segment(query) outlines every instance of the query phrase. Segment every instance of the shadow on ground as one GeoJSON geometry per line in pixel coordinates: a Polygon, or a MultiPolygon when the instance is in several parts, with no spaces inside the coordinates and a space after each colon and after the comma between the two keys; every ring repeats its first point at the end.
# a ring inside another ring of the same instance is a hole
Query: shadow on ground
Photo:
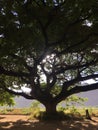
{"type": "Polygon", "coordinates": [[[90,121],[87,120],[83,121],[84,120],[80,121],[82,120],[78,121],[79,120],[73,121],[70,120],[66,121],[34,121],[36,122],[32,121],[28,121],[18,120],[16,122],[10,121],[4,122],[0,122],[0,130],[11,130],[9,129],[14,130],[98,130],[98,122],[90,121]]]}

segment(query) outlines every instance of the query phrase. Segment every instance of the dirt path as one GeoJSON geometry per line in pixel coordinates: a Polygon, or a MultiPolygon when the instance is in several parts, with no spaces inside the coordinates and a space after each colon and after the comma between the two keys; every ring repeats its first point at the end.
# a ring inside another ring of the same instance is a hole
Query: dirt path
{"type": "Polygon", "coordinates": [[[98,117],[93,117],[93,121],[87,121],[89,120],[82,121],[84,120],[77,121],[79,120],[72,121],[68,120],[70,121],[51,121],[49,122],[45,121],[39,122],[38,120],[34,120],[32,121],[28,120],[29,118],[29,116],[17,115],[0,115],[0,130],[11,130],[9,129],[14,130],[98,130],[98,117]]]}

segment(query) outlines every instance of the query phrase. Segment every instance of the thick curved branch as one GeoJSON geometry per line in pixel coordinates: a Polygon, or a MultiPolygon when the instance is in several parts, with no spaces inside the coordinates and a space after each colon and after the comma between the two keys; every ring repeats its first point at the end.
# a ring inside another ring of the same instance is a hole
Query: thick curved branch
{"type": "Polygon", "coordinates": [[[64,82],[62,88],[62,92],[64,92],[71,86],[78,82],[79,82],[91,79],[96,78],[98,78],[98,74],[93,74],[91,75],[90,75],[83,77],[80,76],[79,78],[79,76],[74,79],[67,82],[64,82]]]}
{"type": "MultiPolygon", "coordinates": [[[[30,16],[30,17],[35,19],[38,23],[40,27],[42,33],[45,41],[45,46],[47,46],[48,42],[48,38],[47,33],[42,21],[41,20],[39,16],[35,15],[35,13],[34,13],[36,10],[35,11],[32,5],[32,11],[29,7],[29,5],[32,3],[32,0],[28,0],[25,5],[25,9],[28,16],[30,16]],[[32,13],[33,11],[33,15],[32,13]]],[[[38,3],[39,2],[34,1],[33,2],[36,2],[37,5],[40,6],[38,3]]],[[[36,6],[36,8],[37,8],[37,7],[36,6]]]]}
{"type": "MultiPolygon", "coordinates": [[[[82,45],[94,36],[98,36],[98,34],[96,33],[91,33],[89,34],[83,39],[77,43],[70,46],[62,51],[58,53],[58,55],[63,54],[66,52],[71,52],[69,51],[73,52],[72,51],[76,46],[78,49],[78,46],[82,45]]],[[[79,51],[80,51],[80,50],[79,49],[79,51]]]]}
{"type": "Polygon", "coordinates": [[[14,91],[14,90],[7,88],[4,84],[1,86],[0,87],[1,88],[9,93],[13,94],[14,95],[22,96],[27,99],[34,99],[34,97],[27,94],[23,92],[14,91]]]}
{"type": "Polygon", "coordinates": [[[1,65],[0,67],[0,74],[3,74],[8,76],[21,77],[30,77],[30,74],[28,73],[23,72],[19,71],[21,72],[17,72],[10,70],[8,70],[4,69],[1,65]]]}
{"type": "Polygon", "coordinates": [[[77,80],[79,81],[83,81],[91,79],[98,78],[98,74],[91,74],[93,75],[89,75],[84,77],[78,77],[77,80]]]}
{"type": "Polygon", "coordinates": [[[94,84],[85,85],[81,86],[77,86],[73,88],[70,90],[69,89],[69,93],[68,91],[69,95],[81,92],[84,92],[98,89],[98,83],[94,83],[94,84]]]}
{"type": "Polygon", "coordinates": [[[56,75],[52,75],[51,77],[50,74],[47,78],[47,88],[46,89],[49,94],[51,90],[54,86],[57,80],[57,79],[56,75]]]}
{"type": "Polygon", "coordinates": [[[59,102],[65,99],[69,96],[73,94],[80,93],[81,92],[85,92],[98,89],[98,83],[96,83],[94,84],[81,86],[77,86],[73,88],[68,91],[64,91],[61,93],[56,97],[54,99],[55,102],[59,102]]]}
{"type": "Polygon", "coordinates": [[[97,83],[88,85],[80,86],[73,87],[72,89],[68,90],[69,87],[80,81],[89,80],[89,79],[98,78],[98,74],[92,74],[94,75],[90,75],[83,77],[77,77],[74,79],[64,83],[63,84],[61,93],[56,97],[55,98],[54,100],[58,102],[63,100],[69,96],[76,93],[89,91],[92,90],[98,89],[98,81],[97,83]]]}
{"type": "Polygon", "coordinates": [[[95,65],[98,61],[98,59],[94,60],[92,60],[86,63],[81,65],[82,64],[78,65],[66,65],[66,67],[62,67],[58,68],[58,69],[55,73],[56,75],[62,73],[64,73],[64,71],[71,70],[75,70],[80,69],[86,67],[87,68],[92,65],[95,65]]]}
{"type": "MultiPolygon", "coordinates": [[[[66,37],[66,34],[67,36],[69,29],[70,31],[70,28],[77,24],[81,23],[92,16],[91,15],[90,13],[89,15],[83,18],[79,18],[74,21],[71,23],[69,23],[67,27],[66,26],[64,30],[66,30],[58,41],[50,43],[49,45],[51,46],[55,46],[60,44],[65,41],[66,37]]],[[[81,44],[85,42],[83,41],[87,41],[86,40],[87,39],[92,35],[94,34],[88,34],[86,38],[85,36],[85,39],[84,38],[82,42],[81,40],[81,44]]],[[[71,46],[69,47],[68,48],[73,48],[71,46]]],[[[78,44],[80,43],[76,43],[76,45],[78,44]]],[[[66,47],[67,52],[68,50],[66,47]]],[[[80,13],[80,15],[81,15],[81,14],[80,13]]],[[[73,46],[73,45],[72,44],[72,46],[73,46]]]]}
{"type": "Polygon", "coordinates": [[[49,86],[50,86],[51,89],[55,84],[57,80],[57,78],[55,74],[53,74],[53,78],[52,81],[49,86]]]}
{"type": "Polygon", "coordinates": [[[49,73],[45,70],[44,66],[44,62],[42,65],[41,63],[41,68],[43,72],[46,76],[47,78],[49,75],[49,73]]]}
{"type": "Polygon", "coordinates": [[[32,72],[30,71],[34,68],[32,67],[28,65],[27,65],[26,61],[21,57],[17,55],[13,54],[10,54],[11,57],[20,61],[29,72],[32,72]]]}

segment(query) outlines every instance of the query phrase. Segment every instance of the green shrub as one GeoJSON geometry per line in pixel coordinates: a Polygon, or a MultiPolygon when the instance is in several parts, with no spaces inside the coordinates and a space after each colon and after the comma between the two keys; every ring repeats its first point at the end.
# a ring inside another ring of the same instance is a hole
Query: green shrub
{"type": "Polygon", "coordinates": [[[77,105],[85,107],[84,106],[84,102],[88,101],[87,100],[87,98],[83,98],[76,95],[73,95],[69,97],[65,100],[60,103],[57,108],[58,108],[58,111],[66,111],[64,112],[68,111],[73,114],[77,114],[75,113],[79,114],[77,107],[77,105]]]}

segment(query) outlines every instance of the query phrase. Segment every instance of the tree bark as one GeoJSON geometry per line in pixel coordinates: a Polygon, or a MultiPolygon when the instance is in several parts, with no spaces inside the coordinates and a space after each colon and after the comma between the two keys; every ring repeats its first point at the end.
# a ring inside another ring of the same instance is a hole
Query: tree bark
{"type": "Polygon", "coordinates": [[[57,114],[56,105],[58,104],[52,103],[46,103],[45,106],[46,110],[46,114],[49,115],[56,115],[57,114]]]}

